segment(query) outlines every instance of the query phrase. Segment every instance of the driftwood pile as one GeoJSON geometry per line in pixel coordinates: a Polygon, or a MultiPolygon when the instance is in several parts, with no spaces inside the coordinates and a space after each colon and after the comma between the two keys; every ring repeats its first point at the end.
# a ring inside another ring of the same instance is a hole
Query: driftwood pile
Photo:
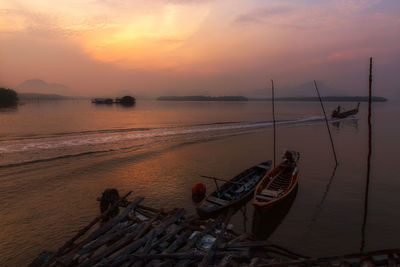
{"type": "MultiPolygon", "coordinates": [[[[355,266],[354,258],[358,259],[357,264],[361,263],[361,259],[375,261],[372,257],[367,258],[363,255],[355,255],[351,258],[339,258],[311,259],[292,252],[284,248],[272,244],[266,241],[258,241],[250,240],[247,234],[239,235],[232,230],[229,221],[233,211],[229,211],[225,216],[215,219],[202,220],[197,215],[187,216],[185,209],[176,209],[166,212],[141,205],[144,198],[138,197],[129,203],[125,199],[131,193],[128,193],[105,212],[80,231],[54,254],[47,252],[40,255],[30,266],[306,266],[329,266],[336,261],[338,266],[355,266]],[[122,203],[127,206],[120,214],[104,224],[100,221],[122,203]],[[346,263],[351,265],[342,265],[346,263]]],[[[385,258],[379,258],[382,265],[399,262],[398,250],[378,254],[389,255],[385,258]]]]}

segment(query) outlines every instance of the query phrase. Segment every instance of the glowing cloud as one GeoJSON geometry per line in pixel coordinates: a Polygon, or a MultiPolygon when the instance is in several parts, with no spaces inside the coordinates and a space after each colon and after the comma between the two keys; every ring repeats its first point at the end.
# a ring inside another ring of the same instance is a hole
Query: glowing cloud
{"type": "Polygon", "coordinates": [[[112,62],[124,67],[132,67],[148,69],[160,69],[178,66],[182,60],[179,55],[180,50],[185,43],[200,27],[204,19],[207,15],[207,9],[188,6],[167,5],[160,12],[156,13],[139,14],[121,20],[107,29],[90,33],[83,37],[83,45],[86,51],[96,59],[101,61],[112,62]]]}

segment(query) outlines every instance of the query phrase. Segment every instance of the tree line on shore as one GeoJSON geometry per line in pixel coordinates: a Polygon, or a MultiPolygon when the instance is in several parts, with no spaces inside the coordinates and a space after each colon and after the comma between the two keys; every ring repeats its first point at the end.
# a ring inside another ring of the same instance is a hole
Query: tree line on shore
{"type": "Polygon", "coordinates": [[[11,89],[5,88],[0,88],[0,107],[3,107],[14,106],[18,104],[18,100],[19,100],[17,92],[11,89]]]}

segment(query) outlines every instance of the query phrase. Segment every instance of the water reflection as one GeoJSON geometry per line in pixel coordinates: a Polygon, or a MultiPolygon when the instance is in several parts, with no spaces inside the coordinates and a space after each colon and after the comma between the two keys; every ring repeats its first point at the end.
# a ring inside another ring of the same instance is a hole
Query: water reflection
{"type": "Polygon", "coordinates": [[[306,233],[305,236],[309,236],[308,235],[312,230],[313,226],[320,214],[322,210],[323,205],[328,194],[330,190],[331,185],[334,179],[338,165],[335,165],[334,170],[333,168],[332,174],[330,178],[326,187],[326,189],[322,197],[320,202],[317,206],[317,208],[315,212],[312,217],[310,224],[306,233]]]}
{"type": "Polygon", "coordinates": [[[354,118],[356,119],[344,120],[336,121],[332,122],[332,125],[335,130],[338,131],[342,128],[348,126],[352,127],[358,131],[359,125],[358,118],[354,118]]]}
{"type": "Polygon", "coordinates": [[[261,240],[267,240],[270,236],[277,228],[282,222],[288,213],[297,195],[298,188],[297,186],[293,193],[290,195],[280,203],[273,207],[266,213],[262,213],[256,210],[255,208],[254,212],[252,228],[252,232],[255,238],[261,240]]]}
{"type": "Polygon", "coordinates": [[[5,106],[1,106],[0,104],[0,113],[13,113],[17,112],[18,108],[18,105],[5,106]]]}

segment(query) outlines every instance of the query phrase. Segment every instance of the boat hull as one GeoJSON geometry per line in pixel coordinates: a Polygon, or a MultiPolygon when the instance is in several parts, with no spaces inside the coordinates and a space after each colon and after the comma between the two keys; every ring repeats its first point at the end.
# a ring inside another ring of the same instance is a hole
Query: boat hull
{"type": "MultiPolygon", "coordinates": [[[[345,118],[352,115],[356,115],[358,112],[360,103],[358,103],[357,107],[354,109],[342,112],[339,112],[338,110],[334,110],[331,115],[332,118],[345,118]]],[[[337,108],[339,109],[339,107],[337,108]]]]}
{"type": "Polygon", "coordinates": [[[279,205],[292,195],[296,191],[298,187],[298,183],[295,184],[293,188],[285,197],[278,199],[277,200],[267,204],[268,205],[260,205],[257,201],[256,203],[252,202],[257,211],[264,214],[269,212],[270,210],[279,205]]]}
{"type": "Polygon", "coordinates": [[[289,151],[284,154],[289,156],[284,158],[283,162],[267,173],[258,184],[253,197],[252,203],[255,208],[258,212],[265,213],[291,195],[297,188],[298,184],[299,170],[297,166],[297,162],[299,158],[299,154],[293,151],[289,151]]]}
{"type": "Polygon", "coordinates": [[[272,162],[268,161],[269,162],[264,162],[246,170],[233,178],[229,181],[238,183],[243,182],[248,186],[245,191],[235,196],[234,189],[239,185],[233,185],[228,182],[221,186],[220,189],[213,192],[203,200],[200,204],[196,209],[198,215],[202,218],[206,218],[215,217],[222,213],[229,208],[239,208],[246,201],[250,200],[258,183],[266,173],[270,170],[272,162]],[[224,195],[231,195],[232,199],[228,200],[224,195]]]}

